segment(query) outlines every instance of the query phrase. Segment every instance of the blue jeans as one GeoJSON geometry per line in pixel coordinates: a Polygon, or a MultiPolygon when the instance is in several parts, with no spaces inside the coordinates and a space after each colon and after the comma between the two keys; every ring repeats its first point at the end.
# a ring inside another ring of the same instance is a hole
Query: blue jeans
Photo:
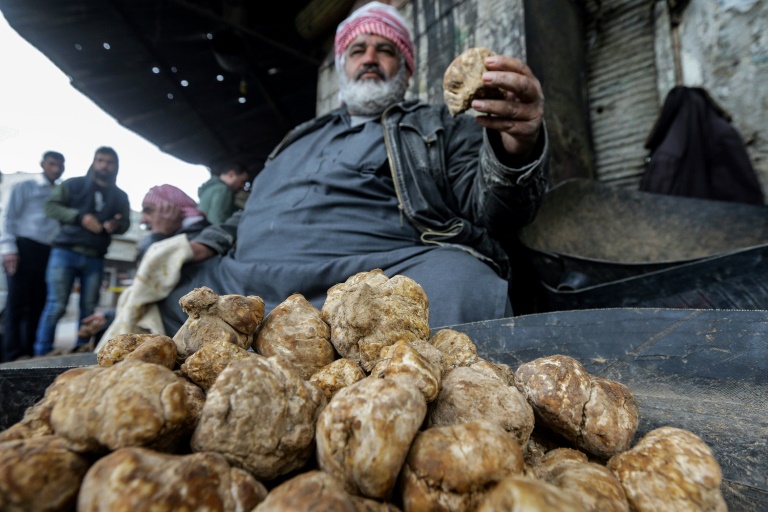
{"type": "MultiPolygon", "coordinates": [[[[75,279],[80,281],[79,322],[93,313],[98,302],[103,272],[104,262],[103,258],[86,256],[66,249],[58,248],[52,248],[46,271],[46,281],[47,289],[46,302],[38,326],[34,348],[35,356],[45,355],[53,350],[56,328],[58,322],[65,313],[69,298],[75,279]]],[[[88,343],[89,339],[82,339],[78,338],[77,345],[88,343]]]]}

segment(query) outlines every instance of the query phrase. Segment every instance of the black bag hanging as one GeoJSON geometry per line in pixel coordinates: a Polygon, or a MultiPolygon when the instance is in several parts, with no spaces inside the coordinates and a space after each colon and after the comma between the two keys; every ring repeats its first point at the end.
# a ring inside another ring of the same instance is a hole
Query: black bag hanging
{"type": "Polygon", "coordinates": [[[730,123],[730,117],[710,96],[704,89],[676,86],[668,94],[660,114],[644,146],[651,151],[645,173],[641,181],[640,190],[654,193],[757,204],[764,204],[764,196],[744,143],[738,132],[730,123]]]}

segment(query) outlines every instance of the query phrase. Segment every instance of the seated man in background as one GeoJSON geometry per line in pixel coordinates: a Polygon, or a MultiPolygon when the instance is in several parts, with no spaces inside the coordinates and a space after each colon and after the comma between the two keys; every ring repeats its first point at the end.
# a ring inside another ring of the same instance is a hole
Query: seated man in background
{"type": "Polygon", "coordinates": [[[197,203],[179,188],[169,184],[152,187],[142,200],[142,214],[141,223],[149,232],[138,244],[137,261],[140,261],[149,246],[158,241],[180,234],[185,234],[190,238],[194,237],[211,224],[204,213],[199,209],[197,203]]]}
{"type": "Polygon", "coordinates": [[[200,201],[199,207],[211,223],[220,223],[225,221],[237,210],[235,194],[244,189],[250,178],[247,168],[239,162],[230,162],[210,171],[212,175],[210,179],[201,185],[198,190],[200,201]]]}
{"type": "MultiPolygon", "coordinates": [[[[142,212],[141,223],[144,229],[149,231],[140,241],[137,248],[137,264],[139,263],[149,247],[154,243],[181,234],[186,234],[189,238],[197,235],[205,228],[211,225],[207,220],[205,214],[198,209],[197,203],[180,189],[170,184],[151,187],[142,201],[142,212]]],[[[98,311],[84,319],[78,333],[78,337],[85,338],[94,337],[97,344],[103,333],[114,319],[115,313],[114,308],[103,311],[98,311]]]]}
{"type": "Polygon", "coordinates": [[[322,308],[328,288],[359,272],[380,268],[390,277],[401,273],[422,285],[430,301],[430,326],[435,327],[510,316],[508,293],[511,266],[500,241],[534,218],[546,187],[547,137],[542,125],[544,100],[540,84],[523,61],[498,54],[486,59],[485,85],[504,90],[504,99],[475,100],[471,107],[485,115],[452,117],[446,108],[404,98],[414,66],[414,47],[406,23],[395,8],[372,1],[356,11],[338,27],[335,43],[336,66],[340,82],[341,108],[295,128],[274,151],[253,184],[253,190],[244,210],[233,215],[226,223],[208,228],[191,242],[195,262],[183,266],[181,280],[172,294],[159,304],[167,333],[173,336],[186,318],[178,303],[180,296],[203,284],[220,294],[260,295],[268,312],[293,293],[302,293],[315,307],[322,308]]]}

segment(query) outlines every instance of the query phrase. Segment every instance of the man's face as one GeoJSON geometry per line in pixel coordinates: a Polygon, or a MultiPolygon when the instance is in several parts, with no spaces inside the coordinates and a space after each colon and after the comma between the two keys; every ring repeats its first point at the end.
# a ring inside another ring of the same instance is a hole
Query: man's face
{"type": "Polygon", "coordinates": [[[96,177],[110,181],[117,171],[117,160],[112,154],[96,153],[91,167],[96,177]]]}
{"type": "Polygon", "coordinates": [[[233,170],[230,170],[222,175],[222,179],[229,187],[233,192],[237,192],[244,189],[247,182],[248,182],[249,176],[248,172],[240,174],[233,170]]]}
{"type": "Polygon", "coordinates": [[[63,173],[65,168],[63,161],[56,158],[48,156],[41,161],[41,167],[46,178],[52,183],[59,179],[63,173]]]}
{"type": "Polygon", "coordinates": [[[144,203],[142,206],[142,214],[140,223],[144,225],[145,229],[151,230],[153,225],[157,210],[156,206],[153,204],[144,203]]]}
{"type": "Polygon", "coordinates": [[[344,74],[340,77],[340,94],[351,115],[378,115],[391,105],[403,100],[410,75],[404,65],[399,51],[393,42],[383,37],[374,35],[360,35],[349,44],[344,53],[344,74]]]}
{"type": "Polygon", "coordinates": [[[352,81],[366,80],[381,81],[386,81],[394,77],[400,67],[400,54],[394,43],[387,39],[376,35],[360,35],[351,42],[345,52],[345,72],[347,80],[352,81]]]}

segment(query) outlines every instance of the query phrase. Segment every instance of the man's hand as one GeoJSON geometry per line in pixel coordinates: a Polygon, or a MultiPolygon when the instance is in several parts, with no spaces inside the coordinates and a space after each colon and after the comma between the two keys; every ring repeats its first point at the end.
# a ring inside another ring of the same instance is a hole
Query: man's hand
{"type": "Polygon", "coordinates": [[[101,312],[94,312],[94,313],[84,318],[80,323],[84,325],[96,324],[99,326],[103,325],[106,321],[105,313],[101,312]]]}
{"type": "Polygon", "coordinates": [[[155,210],[152,214],[151,219],[151,229],[153,233],[160,233],[164,235],[169,236],[173,234],[181,228],[183,219],[183,213],[179,207],[172,203],[163,201],[155,210]]]}
{"type": "Polygon", "coordinates": [[[538,139],[544,114],[544,99],[540,83],[526,64],[517,58],[499,55],[487,57],[485,63],[488,70],[483,75],[483,82],[485,86],[498,88],[506,93],[506,98],[499,100],[482,99],[472,101],[472,108],[489,116],[477,116],[477,122],[486,128],[499,131],[505,148],[509,154],[524,157],[528,156],[533,149],[538,139]]]}
{"type": "Polygon", "coordinates": [[[122,218],[122,214],[116,214],[113,219],[108,220],[104,222],[103,227],[106,232],[110,234],[114,233],[119,227],[119,223],[118,221],[122,218]]]}
{"type": "Polygon", "coordinates": [[[82,218],[81,223],[82,227],[94,233],[98,234],[102,232],[103,228],[97,217],[92,214],[85,214],[82,218]]]}
{"type": "Polygon", "coordinates": [[[8,275],[13,276],[16,272],[19,258],[17,252],[12,254],[3,254],[3,267],[8,275]]]}
{"type": "Polygon", "coordinates": [[[192,262],[199,262],[214,256],[216,254],[214,250],[207,246],[197,242],[190,242],[193,254],[192,262]]]}
{"type": "Polygon", "coordinates": [[[106,322],[106,315],[102,312],[95,312],[91,315],[86,317],[82,320],[77,336],[81,338],[89,338],[94,335],[103,327],[106,322]]]}

